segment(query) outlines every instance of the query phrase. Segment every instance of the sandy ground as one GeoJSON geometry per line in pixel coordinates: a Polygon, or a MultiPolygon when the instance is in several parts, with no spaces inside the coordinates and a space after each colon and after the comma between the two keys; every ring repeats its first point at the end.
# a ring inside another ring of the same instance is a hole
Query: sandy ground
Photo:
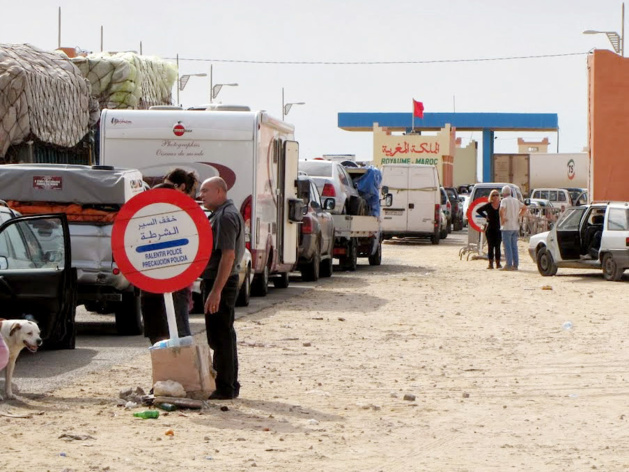
{"type": "Polygon", "coordinates": [[[242,385],[241,399],[212,403],[200,412],[188,410],[163,414],[158,420],[140,420],[116,404],[119,390],[128,387],[150,388],[151,370],[149,352],[112,369],[46,395],[29,397],[26,391],[16,401],[0,403],[0,413],[22,414],[37,413],[30,418],[0,417],[0,471],[247,471],[426,471],[543,470],[572,471],[593,470],[620,471],[629,469],[628,346],[624,341],[627,330],[627,278],[621,283],[604,282],[600,273],[562,270],[554,278],[541,278],[522,244],[520,272],[488,271],[484,260],[459,260],[458,250],[465,237],[458,235],[433,246],[428,243],[386,243],[381,267],[360,266],[356,273],[337,273],[301,296],[237,321],[242,385]],[[64,440],[62,434],[90,436],[86,439],[64,440]],[[565,321],[572,322],[572,329],[562,328],[565,321]]]}

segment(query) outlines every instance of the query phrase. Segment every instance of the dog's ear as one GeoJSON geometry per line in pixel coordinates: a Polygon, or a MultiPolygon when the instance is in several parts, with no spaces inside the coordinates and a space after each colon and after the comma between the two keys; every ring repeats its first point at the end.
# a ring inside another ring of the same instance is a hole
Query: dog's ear
{"type": "Polygon", "coordinates": [[[11,336],[15,333],[14,332],[21,329],[21,324],[19,323],[15,323],[13,327],[12,327],[10,331],[9,336],[11,336]]]}

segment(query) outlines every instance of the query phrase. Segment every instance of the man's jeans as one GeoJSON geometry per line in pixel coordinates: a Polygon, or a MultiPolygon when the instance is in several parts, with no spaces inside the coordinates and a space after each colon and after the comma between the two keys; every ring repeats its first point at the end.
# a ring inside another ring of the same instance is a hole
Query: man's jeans
{"type": "Polygon", "coordinates": [[[501,230],[502,236],[502,240],[504,245],[504,249],[506,260],[506,267],[513,267],[517,268],[519,264],[518,248],[517,244],[518,240],[518,230],[501,230]]]}

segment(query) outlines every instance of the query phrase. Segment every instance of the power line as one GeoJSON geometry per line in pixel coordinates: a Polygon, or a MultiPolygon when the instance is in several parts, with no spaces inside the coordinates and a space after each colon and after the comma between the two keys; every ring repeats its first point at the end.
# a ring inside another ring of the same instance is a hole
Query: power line
{"type": "MultiPolygon", "coordinates": [[[[290,65],[394,65],[417,64],[456,63],[467,63],[480,62],[501,61],[533,59],[580,56],[589,54],[589,52],[577,52],[571,53],[520,56],[513,56],[490,58],[450,59],[428,60],[402,61],[273,61],[234,59],[215,59],[193,58],[185,58],[179,57],[179,61],[204,62],[227,63],[257,64],[290,65]]],[[[176,58],[164,58],[168,60],[176,60],[176,58]]]]}

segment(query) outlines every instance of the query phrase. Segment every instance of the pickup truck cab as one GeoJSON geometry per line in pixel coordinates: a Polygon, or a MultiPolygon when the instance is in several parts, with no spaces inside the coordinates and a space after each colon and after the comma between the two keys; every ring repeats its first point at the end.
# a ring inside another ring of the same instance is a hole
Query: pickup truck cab
{"type": "Polygon", "coordinates": [[[569,207],[551,231],[531,236],[529,246],[529,253],[542,276],[551,276],[557,273],[558,268],[602,269],[605,280],[619,281],[625,269],[629,268],[629,202],[602,202],[574,207],[569,207]]]}

